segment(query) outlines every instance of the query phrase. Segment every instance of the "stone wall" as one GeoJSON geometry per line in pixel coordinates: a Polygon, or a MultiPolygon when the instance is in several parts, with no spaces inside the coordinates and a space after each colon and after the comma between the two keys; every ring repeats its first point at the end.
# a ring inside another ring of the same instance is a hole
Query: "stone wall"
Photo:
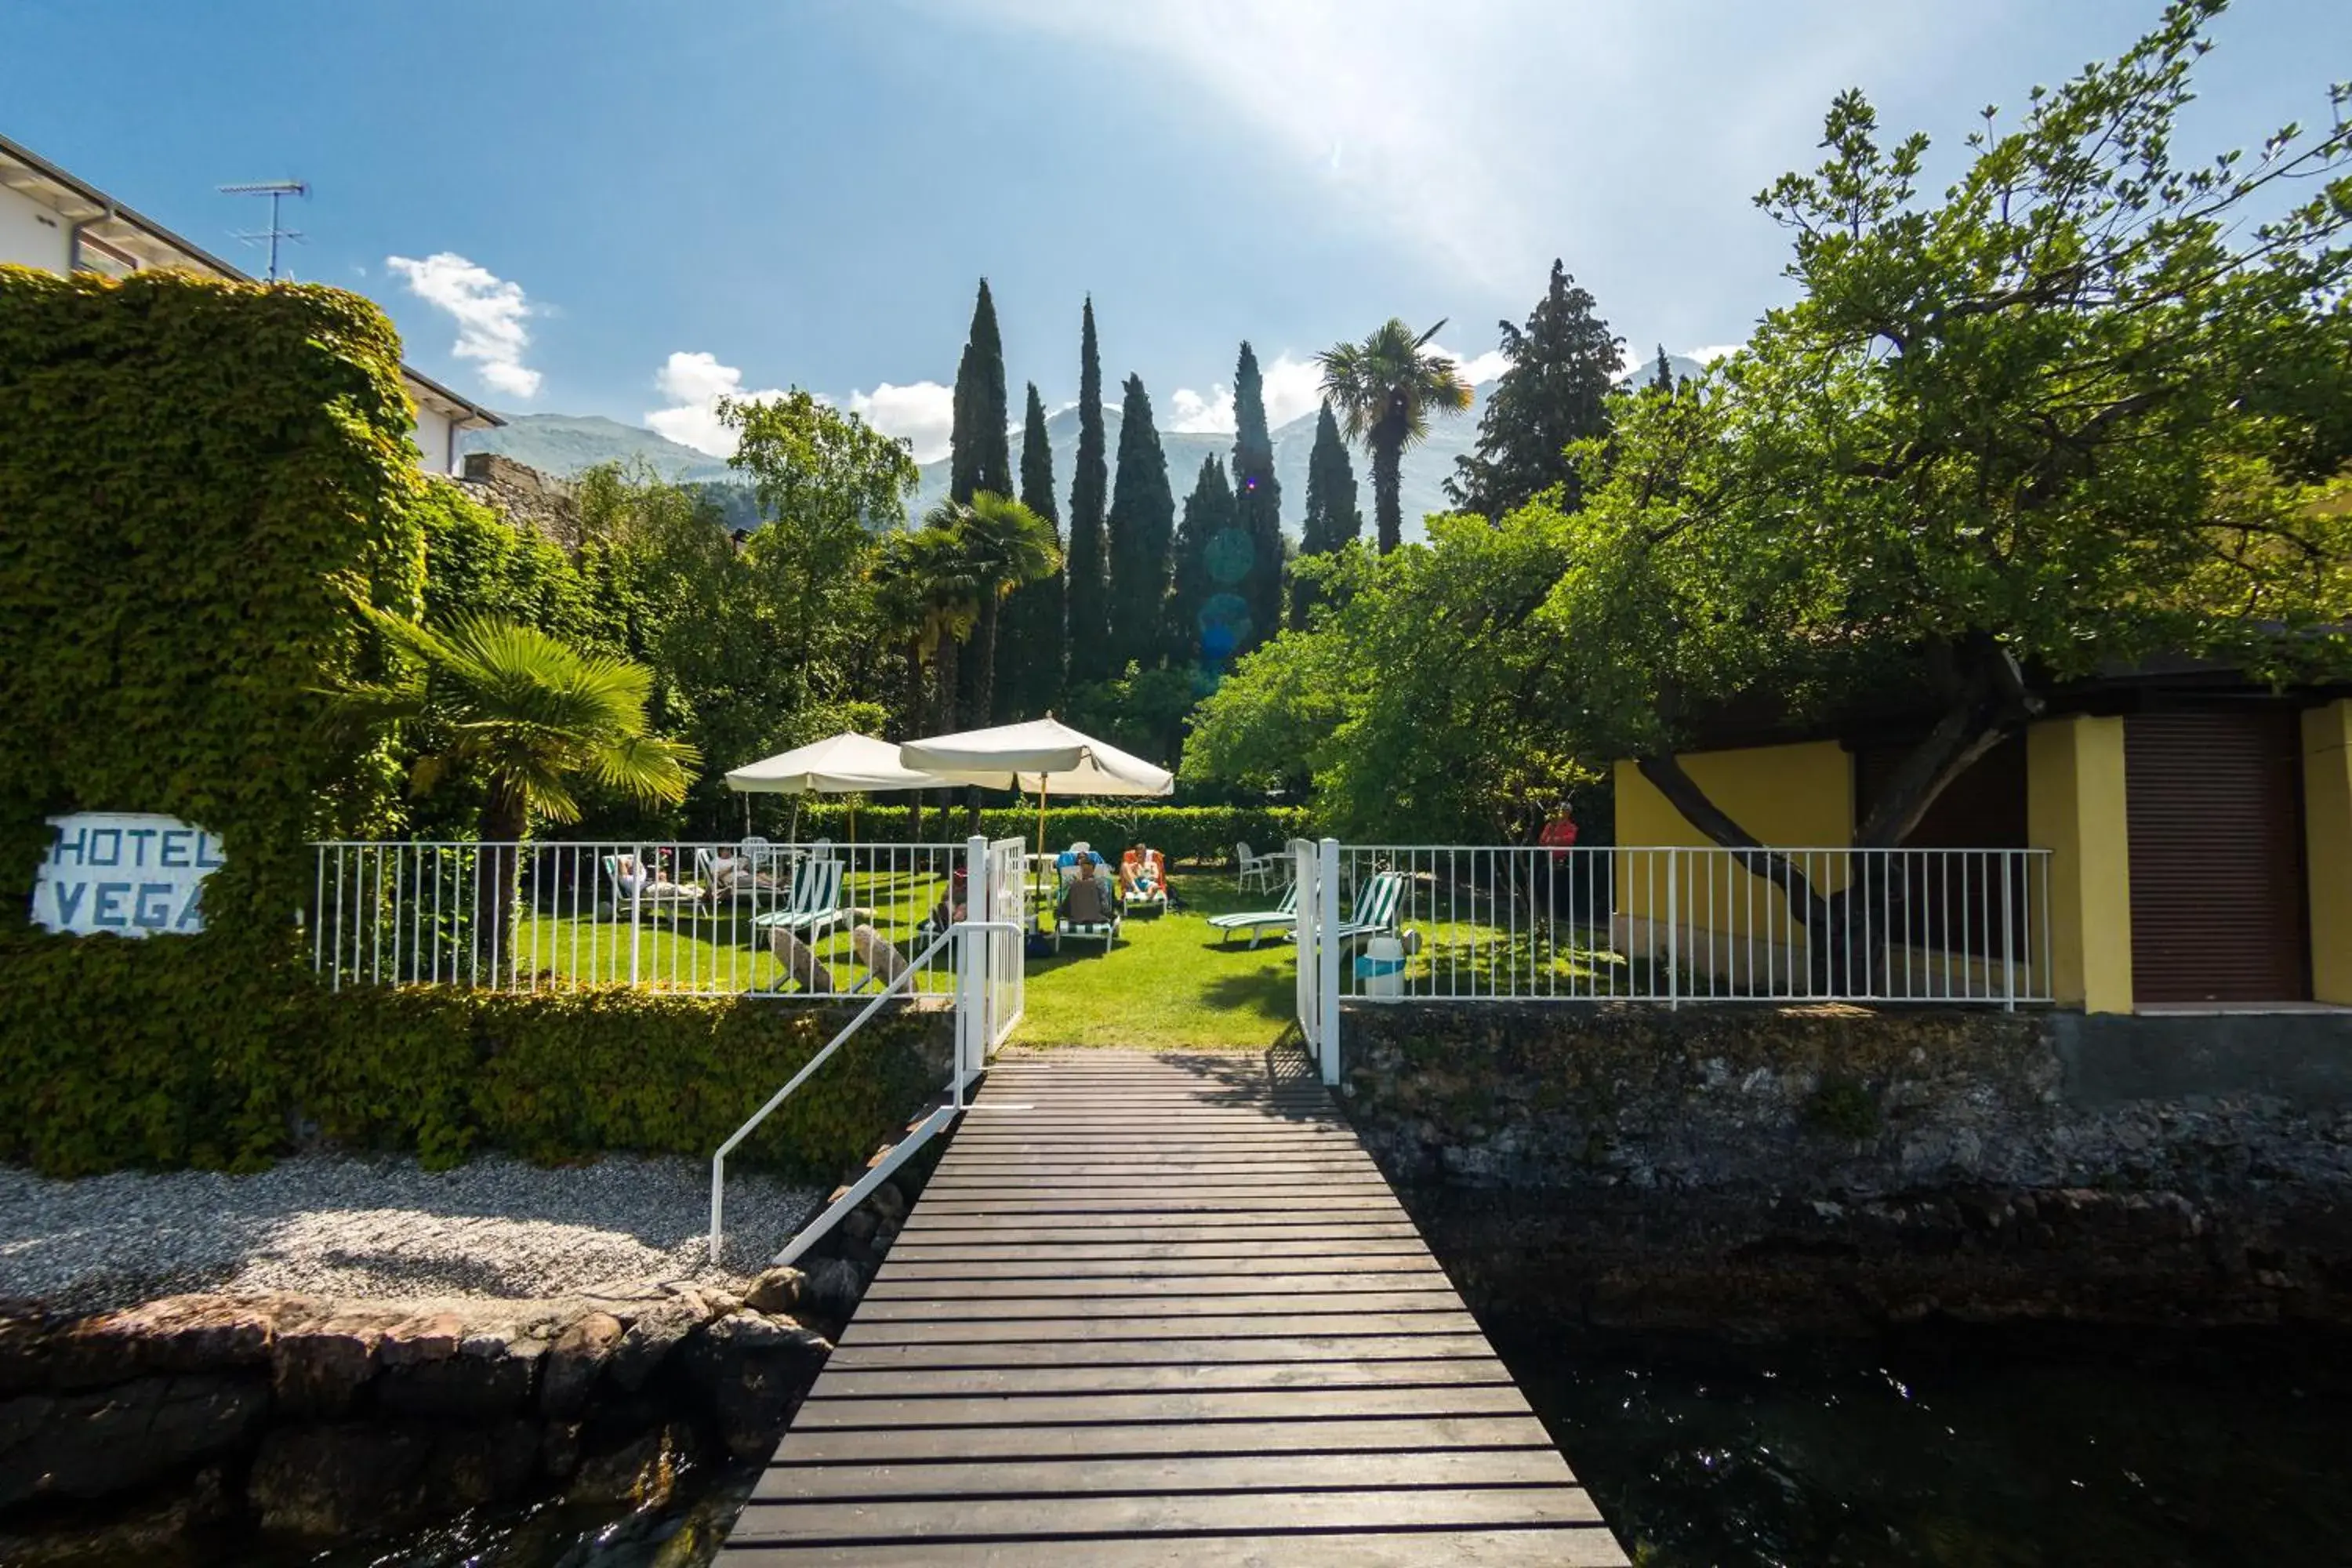
{"type": "Polygon", "coordinates": [[[1853,1326],[1936,1313],[2193,1322],[2352,1320],[2352,1054],[2340,1019],[2291,1020],[2231,1044],[2218,1020],[2098,1018],[2044,1013],[1874,1011],[1847,1006],[1684,1009],[1500,1005],[1351,1006],[1345,1018],[1347,1112],[1474,1297],[1616,1323],[1766,1331],[1853,1326]]]}
{"type": "Polygon", "coordinates": [[[582,544],[582,525],[572,485],[568,482],[496,453],[472,452],[465,454],[457,483],[470,497],[499,512],[515,525],[531,528],[567,550],[578,551],[582,544]]]}
{"type": "Polygon", "coordinates": [[[905,1194],[885,1182],[800,1268],[769,1268],[737,1295],[708,1283],[654,1281],[556,1300],[348,1300],[285,1294],[173,1296],[98,1315],[0,1317],[0,1562],[20,1568],[92,1562],[180,1561],[265,1540],[280,1551],[396,1535],[482,1505],[548,1499],[613,1512],[662,1507],[689,1466],[764,1458],[807,1393],[908,1212],[905,1194]]]}

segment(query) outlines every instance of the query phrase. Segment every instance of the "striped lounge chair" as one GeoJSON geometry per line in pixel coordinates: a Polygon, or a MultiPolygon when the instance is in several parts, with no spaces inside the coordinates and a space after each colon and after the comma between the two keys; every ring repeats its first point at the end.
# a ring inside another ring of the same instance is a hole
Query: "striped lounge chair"
{"type": "Polygon", "coordinates": [[[1296,925],[1297,883],[1286,885],[1276,910],[1237,912],[1211,917],[1206,923],[1220,932],[1220,945],[1227,945],[1234,931],[1249,931],[1249,947],[1254,949],[1267,931],[1291,931],[1296,925]]]}
{"type": "Polygon", "coordinates": [[[791,891],[784,908],[757,916],[752,923],[759,928],[782,931],[809,941],[851,922],[854,912],[843,905],[844,863],[838,859],[812,858],[803,859],[794,870],[791,891]]]}
{"type": "Polygon", "coordinates": [[[1343,943],[1396,931],[1405,883],[1403,873],[1389,870],[1377,873],[1360,891],[1350,918],[1333,933],[1343,943]]]}

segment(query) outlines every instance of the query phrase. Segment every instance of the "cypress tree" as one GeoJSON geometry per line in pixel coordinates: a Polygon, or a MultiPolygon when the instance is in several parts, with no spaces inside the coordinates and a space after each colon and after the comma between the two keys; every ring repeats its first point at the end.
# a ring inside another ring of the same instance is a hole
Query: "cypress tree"
{"type": "Polygon", "coordinates": [[[1262,377],[1252,346],[1245,341],[1240,346],[1235,376],[1236,437],[1232,455],[1233,484],[1238,525],[1251,550],[1246,570],[1234,588],[1244,605],[1247,618],[1240,626],[1240,652],[1245,652],[1279,630],[1283,616],[1284,539],[1280,524],[1280,488],[1275,474],[1274,455],[1263,398],[1262,377]]]}
{"type": "Polygon", "coordinates": [[[1666,351],[1661,342],[1656,348],[1656,358],[1651,387],[1671,396],[1676,389],[1676,384],[1666,351]]]}
{"type": "MultiPolygon", "coordinates": [[[[992,721],[1006,722],[1041,716],[1060,703],[1066,656],[1064,618],[1067,579],[1060,571],[1017,589],[1003,609],[992,721]]],[[[1035,384],[1027,384],[1025,417],[1020,464],[1020,500],[1053,526],[1057,548],[1063,543],[1055,493],[1052,456],[1044,406],[1035,384]]]]}
{"type": "Polygon", "coordinates": [[[1213,675],[1222,672],[1236,655],[1245,605],[1234,592],[1237,572],[1250,558],[1249,540],[1240,526],[1235,496],[1221,462],[1205,457],[1193,489],[1186,500],[1175,539],[1172,591],[1168,604],[1167,652],[1172,666],[1198,668],[1213,675]]]}
{"type": "Polygon", "coordinates": [[[1169,591],[1175,508],[1163,450],[1149,397],[1140,377],[1130,374],[1124,385],[1121,436],[1108,521],[1110,672],[1117,677],[1132,662],[1147,668],[1155,664],[1163,646],[1165,602],[1169,591]]]}
{"type": "Polygon", "coordinates": [[[1594,312],[1594,300],[1555,259],[1547,293],[1531,312],[1524,329],[1500,322],[1502,350],[1510,362],[1486,402],[1474,454],[1462,456],[1444,489],[1456,507],[1494,519],[1505,517],[1552,485],[1564,486],[1564,504],[1570,511],[1581,505],[1581,485],[1562,454],[1569,443],[1608,433],[1607,402],[1622,358],[1622,343],[1594,312]]]}
{"type": "Polygon", "coordinates": [[[1001,338],[988,282],[981,279],[968,341],[960,361],[953,390],[950,443],[950,500],[966,503],[982,489],[1009,496],[1013,489],[1008,437],[1007,388],[1001,338]]]}
{"type": "MultiPolygon", "coordinates": [[[[1328,401],[1321,405],[1309,462],[1306,508],[1300,550],[1302,556],[1333,553],[1360,535],[1362,523],[1351,459],[1328,401]]],[[[1308,625],[1308,612],[1318,597],[1317,586],[1302,580],[1293,583],[1289,624],[1302,630],[1308,625]]]]}
{"type": "Polygon", "coordinates": [[[1096,324],[1089,296],[1083,310],[1078,442],[1070,505],[1066,572],[1067,668],[1071,682],[1099,680],[1111,673],[1106,505],[1108,487],[1101,374],[1096,324]]]}

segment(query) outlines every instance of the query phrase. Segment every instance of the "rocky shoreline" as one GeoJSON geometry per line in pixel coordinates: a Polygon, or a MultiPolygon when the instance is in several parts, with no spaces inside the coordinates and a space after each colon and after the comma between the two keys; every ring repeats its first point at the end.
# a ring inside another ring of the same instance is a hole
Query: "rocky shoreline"
{"type": "Polygon", "coordinates": [[[739,1295],[704,1281],[654,1281],[548,1299],[354,1300],[279,1292],[186,1293],[95,1315],[21,1310],[0,1319],[0,1561],[15,1565],[196,1560],[243,1539],[302,1548],[427,1524],[480,1505],[548,1497],[624,1510],[661,1506],[693,1465],[764,1458],[797,1409],[905,1215],[904,1194],[887,1184],[850,1217],[827,1256],[760,1274],[739,1295]]]}

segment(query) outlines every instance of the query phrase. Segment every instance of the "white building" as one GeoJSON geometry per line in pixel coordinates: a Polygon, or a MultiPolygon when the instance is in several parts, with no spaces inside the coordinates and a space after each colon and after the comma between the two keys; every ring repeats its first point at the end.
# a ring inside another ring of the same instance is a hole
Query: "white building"
{"type": "MultiPolygon", "coordinates": [[[[151,268],[175,268],[211,277],[250,281],[248,275],[108,196],[5,137],[0,137],[0,261],[66,274],[81,269],[115,277],[151,268]]],[[[460,431],[492,428],[505,422],[493,413],[404,364],[404,382],[416,411],[415,437],[425,471],[448,476],[460,468],[457,440],[460,431]]]]}

